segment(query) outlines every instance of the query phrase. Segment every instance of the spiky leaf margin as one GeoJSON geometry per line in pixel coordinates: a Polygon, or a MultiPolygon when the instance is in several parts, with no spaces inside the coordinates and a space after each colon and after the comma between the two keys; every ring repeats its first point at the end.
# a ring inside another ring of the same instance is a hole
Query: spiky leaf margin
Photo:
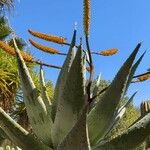
{"type": "Polygon", "coordinates": [[[144,117],[139,120],[125,131],[124,133],[109,141],[109,140],[104,143],[103,144],[99,146],[95,149],[93,150],[104,150],[109,149],[113,150],[120,149],[134,149],[138,147],[138,145],[142,143],[149,134],[150,136],[150,113],[148,113],[148,114],[144,116],[144,117]]]}
{"type": "Polygon", "coordinates": [[[138,52],[141,45],[141,43],[139,43],[136,47],[132,53],[126,61],[118,72],[116,76],[111,84],[101,99],[97,104],[95,108],[91,110],[90,114],[88,116],[88,125],[89,131],[90,143],[93,145],[97,143],[97,141],[105,135],[105,133],[109,127],[109,125],[112,121],[113,117],[113,115],[122,97],[125,92],[125,90],[128,79],[132,66],[134,60],[138,52]]]}
{"type": "Polygon", "coordinates": [[[28,133],[29,132],[24,129],[17,123],[7,114],[6,115],[5,111],[0,108],[0,125],[3,130],[13,142],[14,143],[20,147],[21,148],[25,150],[52,150],[52,149],[48,147],[39,140],[32,134],[28,133]]]}
{"type": "Polygon", "coordinates": [[[64,88],[68,74],[69,71],[72,63],[75,56],[75,48],[76,36],[76,32],[78,31],[74,30],[74,33],[72,39],[71,45],[68,52],[66,59],[59,74],[56,85],[54,95],[54,100],[52,106],[52,120],[54,121],[57,109],[58,102],[59,102],[62,96],[62,92],[64,88]]]}
{"type": "Polygon", "coordinates": [[[87,104],[83,109],[81,114],[77,122],[65,138],[62,143],[58,146],[57,150],[80,150],[78,149],[85,150],[89,150],[91,149],[90,146],[89,142],[87,126],[86,122],[87,114],[86,115],[87,111],[87,104]]]}
{"type": "Polygon", "coordinates": [[[48,145],[50,145],[52,144],[51,139],[51,131],[52,121],[50,115],[48,115],[46,108],[46,107],[35,86],[33,82],[28,69],[22,57],[14,39],[14,42],[16,53],[18,64],[19,71],[22,87],[24,99],[25,105],[27,109],[27,113],[29,118],[29,121],[32,127],[34,132],[38,137],[40,139],[45,143],[48,145]]]}
{"type": "Polygon", "coordinates": [[[62,95],[60,101],[59,101],[55,119],[54,124],[52,130],[53,143],[55,147],[61,143],[64,138],[69,132],[75,124],[77,121],[81,111],[84,105],[85,101],[85,78],[85,69],[86,65],[84,63],[83,58],[81,45],[78,49],[77,53],[71,66],[69,73],[67,77],[66,83],[62,92],[62,95]]]}

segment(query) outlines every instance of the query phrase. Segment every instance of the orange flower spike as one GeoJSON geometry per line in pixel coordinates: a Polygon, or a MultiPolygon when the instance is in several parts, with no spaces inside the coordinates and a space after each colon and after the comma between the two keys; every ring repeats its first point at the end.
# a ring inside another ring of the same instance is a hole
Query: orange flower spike
{"type": "Polygon", "coordinates": [[[84,4],[82,5],[84,5],[84,9],[83,20],[84,32],[87,37],[89,35],[90,25],[90,0],[84,0],[84,4]]]}
{"type": "Polygon", "coordinates": [[[14,48],[10,47],[9,45],[2,41],[0,41],[0,48],[9,54],[15,56],[15,52],[14,48]]]}
{"type": "Polygon", "coordinates": [[[150,73],[146,74],[137,78],[137,80],[141,82],[146,80],[150,78],[150,73]]]}
{"type": "Polygon", "coordinates": [[[52,48],[45,46],[42,45],[30,39],[29,40],[29,41],[32,45],[38,49],[48,53],[55,54],[59,53],[59,51],[53,48],[52,48]]]}
{"type": "Polygon", "coordinates": [[[118,49],[114,48],[112,49],[110,49],[98,52],[98,54],[105,56],[111,56],[117,53],[118,53],[118,49]]]}
{"type": "MultiPolygon", "coordinates": [[[[10,46],[4,42],[2,41],[0,41],[0,48],[6,52],[7,53],[13,56],[16,56],[15,49],[10,46]]],[[[21,50],[21,54],[23,58],[26,62],[33,62],[33,60],[32,56],[26,53],[27,52],[22,52],[21,50]]]]}
{"type": "Polygon", "coordinates": [[[33,57],[25,52],[21,52],[21,54],[23,58],[26,62],[34,62],[33,57]]]}
{"type": "Polygon", "coordinates": [[[34,36],[45,40],[48,41],[49,41],[60,44],[64,44],[66,41],[66,39],[62,37],[52,35],[39,32],[36,32],[29,29],[28,32],[34,36]]]}

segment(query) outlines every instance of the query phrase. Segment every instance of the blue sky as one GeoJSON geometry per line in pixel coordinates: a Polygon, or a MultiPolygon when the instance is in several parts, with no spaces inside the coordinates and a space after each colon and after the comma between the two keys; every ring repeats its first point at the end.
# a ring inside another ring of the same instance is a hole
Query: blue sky
{"type": "MultiPolygon", "coordinates": [[[[143,41],[142,46],[137,58],[146,50],[148,50],[141,64],[136,73],[137,74],[145,72],[150,66],[149,58],[150,58],[150,0],[126,0],[122,1],[118,0],[91,0],[91,20],[90,41],[91,49],[96,50],[102,50],[112,48],[118,48],[120,52],[116,55],[111,57],[94,56],[93,58],[95,66],[95,78],[101,71],[102,75],[102,78],[108,80],[112,80],[119,68],[123,63],[131,52],[135,47],[137,43],[143,41]]],[[[30,28],[33,30],[62,36],[66,37],[69,42],[72,35],[74,26],[74,22],[78,22],[78,38],[83,37],[82,18],[82,0],[31,0],[21,0],[19,4],[17,1],[16,7],[12,13],[9,17],[11,25],[18,35],[28,42],[28,39],[32,37],[35,40],[41,43],[58,49],[63,52],[67,52],[68,47],[45,42],[34,38],[26,31],[30,28]]],[[[139,84],[131,85],[128,94],[129,95],[138,90],[138,93],[135,98],[134,102],[138,107],[141,101],[146,99],[150,99],[150,80],[139,84]]],[[[31,52],[36,58],[41,59],[45,62],[51,64],[58,65],[62,65],[64,58],[63,56],[50,55],[43,53],[29,45],[31,52]]],[[[46,79],[52,80],[55,85],[58,74],[58,70],[44,68],[46,79]]]]}

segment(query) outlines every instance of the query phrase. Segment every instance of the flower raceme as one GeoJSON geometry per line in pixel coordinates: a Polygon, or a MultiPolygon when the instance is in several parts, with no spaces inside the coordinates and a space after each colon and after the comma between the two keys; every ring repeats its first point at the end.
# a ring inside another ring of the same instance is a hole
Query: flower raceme
{"type": "MultiPolygon", "coordinates": [[[[20,51],[21,54],[25,62],[35,63],[36,64],[45,66],[53,68],[61,69],[61,67],[59,66],[52,65],[46,64],[42,62],[39,60],[37,60],[33,59],[33,57],[27,53],[22,51],[20,51]]],[[[16,56],[16,52],[15,49],[4,42],[2,41],[0,41],[0,48],[7,53],[13,56],[16,56]]]]}
{"type": "Polygon", "coordinates": [[[30,39],[29,40],[29,41],[32,45],[38,49],[39,49],[45,52],[53,54],[58,54],[59,52],[59,51],[55,49],[50,47],[44,46],[30,39]]]}
{"type": "MultiPolygon", "coordinates": [[[[6,52],[7,53],[13,56],[17,56],[16,55],[15,49],[10,46],[4,42],[2,41],[0,41],[0,48],[6,52]]],[[[21,54],[23,58],[26,62],[33,62],[33,60],[32,56],[25,52],[21,51],[21,54]]]]}
{"type": "Polygon", "coordinates": [[[150,73],[148,73],[144,75],[138,77],[137,80],[140,82],[144,81],[150,78],[150,73]]]}
{"type": "Polygon", "coordinates": [[[84,5],[83,3],[84,7],[84,11],[83,14],[84,12],[83,17],[83,22],[84,32],[87,37],[89,35],[90,25],[90,0],[84,0],[84,5]]]}
{"type": "Polygon", "coordinates": [[[111,56],[117,53],[118,53],[118,49],[114,48],[106,50],[104,50],[97,53],[104,56],[111,56]]]}
{"type": "Polygon", "coordinates": [[[29,29],[28,32],[32,35],[41,39],[52,42],[59,44],[64,44],[66,41],[67,40],[63,37],[61,37],[53,35],[43,33],[39,32],[31,31],[33,30],[29,29]]]}

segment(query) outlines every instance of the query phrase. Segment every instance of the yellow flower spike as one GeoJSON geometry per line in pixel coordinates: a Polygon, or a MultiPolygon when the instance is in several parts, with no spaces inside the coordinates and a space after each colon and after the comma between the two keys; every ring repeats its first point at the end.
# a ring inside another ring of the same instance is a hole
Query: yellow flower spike
{"type": "Polygon", "coordinates": [[[150,78],[150,73],[143,75],[138,77],[137,80],[140,82],[144,81],[150,78]]]}
{"type": "Polygon", "coordinates": [[[84,0],[84,11],[83,20],[84,32],[87,37],[89,35],[90,25],[90,0],[84,0]]]}
{"type": "MultiPolygon", "coordinates": [[[[0,48],[9,54],[13,56],[16,56],[15,49],[10,46],[4,42],[2,41],[0,41],[0,48]]],[[[33,62],[33,60],[32,56],[25,52],[22,52],[21,50],[21,54],[23,58],[26,62],[33,62]]]]}
{"type": "Polygon", "coordinates": [[[38,49],[51,54],[58,54],[59,52],[59,51],[53,48],[52,48],[45,46],[42,45],[30,39],[29,40],[29,41],[32,45],[38,49]]]}
{"type": "Polygon", "coordinates": [[[118,53],[118,49],[114,48],[112,49],[110,49],[98,52],[98,54],[105,56],[111,56],[117,53],[118,53]]]}
{"type": "Polygon", "coordinates": [[[29,29],[28,32],[34,36],[45,40],[48,41],[53,42],[59,44],[64,44],[66,41],[66,39],[62,37],[52,35],[39,32],[36,32],[29,29]]]}

